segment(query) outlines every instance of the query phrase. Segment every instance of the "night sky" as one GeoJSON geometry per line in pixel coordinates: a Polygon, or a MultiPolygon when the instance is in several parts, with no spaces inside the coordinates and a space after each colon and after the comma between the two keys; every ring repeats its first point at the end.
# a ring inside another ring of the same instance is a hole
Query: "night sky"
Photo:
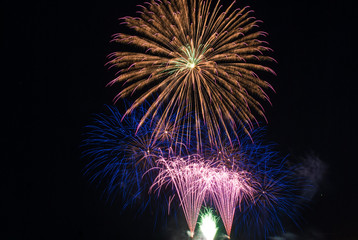
{"type": "MultiPolygon", "coordinates": [[[[84,126],[89,123],[92,114],[102,112],[105,104],[110,104],[120,86],[109,88],[104,86],[114,77],[115,72],[104,66],[108,54],[118,49],[115,43],[109,43],[112,34],[123,31],[124,27],[116,19],[128,15],[135,16],[141,0],[118,1],[30,1],[22,2],[4,1],[1,7],[1,35],[2,75],[3,132],[1,139],[4,148],[2,156],[1,177],[2,181],[1,214],[4,229],[0,234],[0,239],[109,239],[179,239],[185,229],[184,219],[181,215],[177,226],[171,218],[166,226],[154,226],[152,212],[148,210],[142,215],[135,217],[135,208],[121,212],[120,200],[116,200],[110,205],[101,198],[101,190],[89,184],[81,172],[85,163],[80,157],[79,145],[84,126]]],[[[297,237],[288,239],[326,239],[349,240],[358,239],[357,174],[357,79],[356,75],[357,63],[354,16],[355,9],[353,1],[344,0],[310,1],[278,1],[238,0],[236,7],[251,6],[257,18],[264,21],[260,28],[269,33],[268,40],[278,64],[273,67],[279,76],[269,79],[278,93],[269,92],[273,105],[265,107],[269,122],[267,139],[277,142],[281,151],[296,161],[308,155],[313,155],[320,159],[325,169],[315,195],[302,213],[301,229],[289,228],[297,237]]],[[[223,1],[225,7],[232,1],[223,1]]]]}

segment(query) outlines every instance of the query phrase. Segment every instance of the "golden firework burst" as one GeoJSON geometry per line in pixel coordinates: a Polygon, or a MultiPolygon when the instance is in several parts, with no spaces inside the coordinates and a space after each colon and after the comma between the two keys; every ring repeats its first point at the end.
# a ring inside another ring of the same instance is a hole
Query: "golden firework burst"
{"type": "Polygon", "coordinates": [[[267,33],[256,30],[260,21],[252,17],[252,12],[246,8],[233,10],[234,2],[223,12],[219,0],[214,6],[210,1],[189,0],[157,1],[153,0],[145,6],[141,6],[140,17],[122,17],[123,23],[133,30],[133,34],[118,33],[114,35],[113,41],[129,46],[130,51],[119,51],[111,54],[109,64],[120,69],[119,75],[109,84],[122,83],[122,90],[116,95],[116,100],[133,95],[136,100],[126,111],[125,116],[151,98],[151,105],[148,110],[143,116],[137,127],[141,127],[147,118],[159,118],[156,122],[155,131],[159,132],[171,122],[174,126],[179,136],[184,136],[188,142],[194,136],[197,148],[201,150],[201,142],[203,130],[213,145],[221,144],[219,136],[223,134],[228,136],[240,125],[248,135],[257,115],[265,118],[260,101],[269,99],[264,89],[272,88],[270,84],[259,77],[257,72],[274,72],[266,63],[275,60],[266,54],[270,49],[265,41],[258,40],[267,33]]]}

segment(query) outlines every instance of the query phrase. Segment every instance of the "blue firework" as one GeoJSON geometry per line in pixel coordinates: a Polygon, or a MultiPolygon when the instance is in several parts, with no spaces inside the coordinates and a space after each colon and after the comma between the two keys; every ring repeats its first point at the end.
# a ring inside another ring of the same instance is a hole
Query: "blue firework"
{"type": "Polygon", "coordinates": [[[298,225],[298,220],[300,219],[299,210],[303,207],[305,200],[302,194],[303,188],[307,187],[302,180],[296,173],[295,169],[296,167],[288,162],[287,157],[283,157],[279,152],[275,150],[275,144],[266,144],[257,139],[254,143],[246,142],[246,144],[242,145],[243,159],[241,162],[249,171],[254,182],[255,192],[252,201],[247,201],[243,203],[240,210],[236,216],[240,234],[243,239],[266,239],[271,236],[285,232],[285,228],[290,224],[298,225]]]}
{"type": "Polygon", "coordinates": [[[305,202],[301,194],[302,189],[302,185],[297,177],[293,168],[287,166],[287,162],[285,160],[280,163],[274,161],[271,163],[266,163],[251,172],[257,182],[253,201],[245,202],[242,206],[241,212],[237,215],[239,231],[244,238],[255,239],[266,239],[270,236],[283,233],[289,222],[293,223],[298,226],[299,212],[305,202]]]}
{"type": "Polygon", "coordinates": [[[294,165],[290,167],[286,157],[279,153],[276,149],[277,147],[275,143],[268,143],[264,141],[265,137],[265,128],[257,128],[251,132],[251,136],[239,132],[236,139],[234,135],[230,137],[231,141],[225,136],[219,136],[223,145],[213,146],[207,145],[204,152],[205,158],[210,158],[217,162],[235,170],[244,170],[250,173],[251,184],[255,189],[255,193],[252,199],[245,199],[236,211],[236,229],[241,239],[265,239],[274,234],[283,233],[288,222],[298,225],[299,215],[299,211],[305,203],[301,193],[305,186],[301,180],[296,174],[294,165]]]}
{"type": "Polygon", "coordinates": [[[104,186],[104,194],[108,200],[112,200],[119,196],[124,200],[124,208],[135,203],[140,212],[150,204],[150,197],[148,194],[148,188],[155,176],[155,172],[151,171],[145,174],[148,170],[155,166],[155,160],[166,152],[171,146],[172,141],[170,136],[166,130],[157,138],[161,140],[154,140],[151,121],[147,120],[139,130],[136,129],[141,114],[147,110],[142,106],[136,113],[124,118],[116,107],[107,106],[108,113],[95,115],[91,124],[86,127],[86,131],[82,145],[82,154],[83,158],[89,161],[84,170],[85,175],[89,176],[90,181],[104,186]]]}

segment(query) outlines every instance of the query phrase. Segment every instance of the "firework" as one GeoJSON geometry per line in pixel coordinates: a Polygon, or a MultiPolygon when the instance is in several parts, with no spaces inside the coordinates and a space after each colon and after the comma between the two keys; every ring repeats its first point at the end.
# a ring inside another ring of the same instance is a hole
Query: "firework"
{"type": "Polygon", "coordinates": [[[162,158],[157,161],[159,172],[153,183],[150,190],[153,191],[163,191],[166,186],[172,185],[178,197],[188,225],[191,237],[193,237],[196,224],[202,204],[206,195],[208,187],[212,181],[211,163],[206,161],[197,155],[190,155],[185,157],[178,157],[162,158]]]}
{"type": "Polygon", "coordinates": [[[305,186],[297,176],[294,171],[295,167],[288,167],[285,160],[278,162],[273,159],[270,159],[273,161],[262,164],[252,171],[255,180],[259,183],[255,185],[255,189],[253,197],[253,201],[243,203],[241,213],[238,217],[238,221],[241,235],[251,239],[261,239],[266,238],[275,234],[279,234],[285,231],[285,223],[289,220],[298,226],[299,213],[298,210],[301,209],[305,201],[301,193],[305,186]]]}
{"type": "MultiPolygon", "coordinates": [[[[151,99],[151,105],[138,123],[137,130],[145,124],[146,119],[159,117],[154,131],[157,132],[164,128],[170,119],[174,119],[173,124],[179,134],[195,132],[197,149],[201,148],[201,136],[203,129],[207,133],[208,139],[212,145],[220,145],[216,137],[223,134],[228,135],[236,130],[237,126],[241,126],[247,134],[258,116],[265,117],[260,101],[270,101],[264,89],[272,88],[270,84],[259,77],[258,72],[265,72],[274,73],[267,63],[274,60],[266,54],[271,50],[265,41],[260,40],[267,33],[256,30],[260,21],[254,18],[251,11],[246,8],[233,10],[234,2],[224,11],[220,5],[220,1],[213,5],[210,1],[188,0],[158,1],[153,0],[142,7],[139,17],[122,17],[123,22],[132,30],[131,34],[118,33],[114,35],[113,41],[132,47],[130,51],[123,51],[115,52],[110,55],[109,65],[119,69],[119,74],[109,85],[121,83],[123,89],[116,95],[116,100],[132,95],[136,100],[123,116],[130,114],[147,100],[151,99]],[[187,126],[186,131],[178,129],[178,126],[187,126]],[[160,107],[164,108],[162,114],[157,113],[160,107]]],[[[190,139],[191,134],[185,136],[190,139]]]]}
{"type": "Polygon", "coordinates": [[[205,208],[201,215],[199,224],[201,233],[202,233],[205,238],[205,240],[213,240],[215,236],[218,229],[217,225],[218,219],[213,213],[212,209],[208,208],[205,208]]]}
{"type": "MultiPolygon", "coordinates": [[[[234,9],[234,2],[223,10],[220,1],[180,0],[152,0],[142,5],[138,17],[123,17],[121,22],[129,27],[128,32],[115,34],[113,40],[126,50],[110,53],[108,65],[119,70],[115,78],[108,85],[121,84],[122,90],[115,96],[115,101],[129,97],[135,99],[122,115],[116,108],[109,107],[111,115],[98,115],[92,125],[88,126],[83,155],[91,159],[85,171],[93,181],[104,182],[109,196],[121,192],[128,204],[139,198],[144,209],[151,198],[147,191],[160,193],[168,203],[168,212],[173,201],[178,201],[182,209],[192,238],[194,233],[200,210],[203,204],[212,204],[220,215],[228,237],[231,235],[235,213],[243,236],[250,238],[267,238],[271,234],[284,230],[283,219],[287,218],[296,223],[298,210],[302,202],[298,180],[292,167],[287,167],[286,159],[280,157],[277,151],[272,150],[272,145],[261,142],[260,130],[254,130],[258,123],[257,117],[266,120],[261,102],[270,102],[266,91],[274,88],[260,76],[275,73],[270,66],[275,60],[268,55],[271,50],[263,39],[266,33],[257,29],[260,21],[255,19],[248,8],[234,9]],[[142,201],[144,195],[148,201],[142,201]]],[[[202,216],[200,228],[206,240],[214,240],[217,220],[209,210],[202,216]]]]}
{"type": "MultiPolygon", "coordinates": [[[[151,182],[155,177],[155,173],[143,175],[147,170],[155,166],[155,160],[165,152],[170,146],[170,137],[166,136],[164,130],[160,141],[153,141],[152,132],[149,121],[135,134],[135,126],[139,120],[135,114],[133,114],[121,122],[123,116],[116,107],[107,106],[108,113],[96,115],[91,124],[87,126],[86,131],[82,145],[82,157],[91,160],[85,167],[85,175],[90,176],[90,181],[96,183],[105,185],[104,190],[108,200],[113,199],[120,194],[125,202],[124,207],[130,204],[139,203],[143,209],[148,205],[148,201],[143,200],[149,197],[147,193],[151,182]]],[[[144,107],[140,107],[137,112],[140,114],[146,111],[144,107]]]]}
{"type": "Polygon", "coordinates": [[[237,205],[240,206],[243,199],[248,198],[246,199],[252,198],[254,189],[252,187],[253,182],[249,177],[247,172],[238,170],[239,169],[231,170],[228,169],[224,166],[212,169],[213,183],[210,190],[210,196],[219,212],[228,236],[230,236],[233,221],[235,212],[237,205]]]}
{"type": "Polygon", "coordinates": [[[248,144],[244,147],[245,151],[243,163],[251,174],[251,178],[257,183],[253,185],[255,190],[252,201],[246,201],[241,205],[242,209],[238,217],[238,225],[240,230],[240,234],[250,239],[261,239],[266,238],[273,234],[283,233],[288,222],[292,222],[298,226],[299,214],[299,209],[302,208],[305,201],[301,194],[304,189],[308,187],[296,173],[295,170],[297,166],[289,162],[286,156],[282,156],[279,152],[275,150],[276,146],[272,143],[265,143],[258,139],[255,144],[248,144]]]}
{"type": "MultiPolygon", "coordinates": [[[[248,175],[247,182],[252,190],[245,200],[240,203],[240,197],[236,206],[238,227],[241,236],[246,236],[246,239],[261,239],[284,231],[285,223],[291,221],[296,224],[299,219],[298,211],[302,206],[305,201],[300,194],[307,187],[294,172],[295,166],[290,167],[286,157],[281,155],[276,149],[276,144],[264,141],[265,137],[265,132],[264,128],[257,128],[252,132],[251,137],[242,132],[238,132],[239,139],[233,135],[231,143],[226,136],[217,136],[222,138],[223,145],[210,147],[209,143],[205,143],[204,158],[209,159],[217,164],[217,166],[225,166],[227,171],[242,172],[248,175]]],[[[224,194],[214,188],[212,192],[223,198],[224,194]]],[[[228,188],[229,184],[223,185],[222,189],[228,188]]],[[[220,180],[216,185],[219,186],[220,180]]]]}

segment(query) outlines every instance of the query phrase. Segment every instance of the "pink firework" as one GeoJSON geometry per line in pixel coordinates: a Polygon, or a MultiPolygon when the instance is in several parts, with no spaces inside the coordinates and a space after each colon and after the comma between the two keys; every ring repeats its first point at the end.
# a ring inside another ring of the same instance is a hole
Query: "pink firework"
{"type": "Polygon", "coordinates": [[[171,184],[174,186],[182,207],[189,229],[191,237],[194,237],[194,232],[200,209],[203,203],[208,188],[213,180],[211,163],[203,160],[199,155],[191,155],[184,158],[182,157],[176,157],[162,158],[157,161],[159,172],[150,189],[151,192],[155,187],[155,191],[159,191],[163,188],[171,184]]]}
{"type": "Polygon", "coordinates": [[[232,225],[236,207],[239,203],[239,208],[243,199],[252,198],[254,190],[249,175],[246,171],[231,170],[223,166],[212,169],[212,173],[210,174],[213,178],[212,183],[210,186],[210,197],[213,201],[216,207],[219,212],[226,230],[228,236],[230,236],[232,225]]]}

